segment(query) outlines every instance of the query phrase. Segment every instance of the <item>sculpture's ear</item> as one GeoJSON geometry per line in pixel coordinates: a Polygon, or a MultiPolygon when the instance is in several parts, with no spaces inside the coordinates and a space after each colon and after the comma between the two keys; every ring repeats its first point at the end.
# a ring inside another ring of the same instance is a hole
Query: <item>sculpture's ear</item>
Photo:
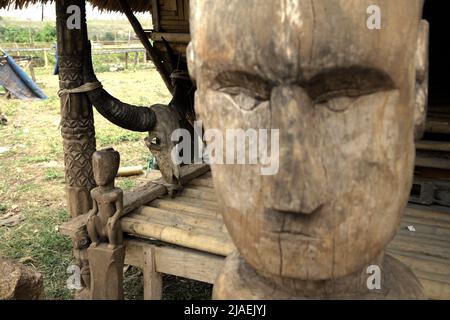
{"type": "Polygon", "coordinates": [[[428,90],[429,68],[429,24],[426,20],[422,20],[419,27],[418,42],[415,60],[416,60],[416,87],[415,110],[415,139],[420,140],[423,136],[425,132],[425,128],[428,106],[428,90]]]}

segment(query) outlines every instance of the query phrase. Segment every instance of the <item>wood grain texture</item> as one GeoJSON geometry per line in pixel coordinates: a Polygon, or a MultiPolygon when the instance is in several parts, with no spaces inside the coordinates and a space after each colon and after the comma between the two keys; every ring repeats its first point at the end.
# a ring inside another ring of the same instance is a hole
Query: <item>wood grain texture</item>
{"type": "MultiPolygon", "coordinates": [[[[66,188],[68,210],[73,218],[86,212],[91,208],[92,202],[90,196],[90,192],[95,186],[91,163],[91,158],[96,148],[94,121],[92,105],[85,93],[80,94],[62,95],[60,99],[61,105],[61,131],[63,139],[66,188]]],[[[78,0],[63,0],[56,3],[58,49],[59,63],[59,83],[60,89],[73,89],[83,85],[83,62],[87,54],[87,29],[85,13],[85,2],[78,0]],[[67,10],[70,5],[75,5],[81,9],[81,29],[68,30],[67,21],[70,15],[67,10]]]]}
{"type": "MultiPolygon", "coordinates": [[[[388,247],[387,252],[413,270],[423,286],[427,297],[434,299],[450,299],[448,279],[450,272],[450,259],[439,256],[439,252],[444,254],[450,244],[450,225],[442,224],[450,219],[448,214],[437,209],[432,210],[422,206],[406,208],[398,236],[388,247]],[[407,230],[407,226],[414,226],[417,231],[413,233],[407,230]],[[433,241],[430,251],[428,240],[433,241]],[[406,241],[408,248],[401,247],[406,241]]],[[[180,242],[177,247],[157,249],[157,268],[159,272],[174,275],[205,282],[212,283],[222,269],[225,253],[223,257],[196,250],[186,249],[192,244],[188,242],[180,242]],[[158,261],[166,261],[159,265],[158,261]]],[[[177,227],[186,230],[195,226],[201,230],[208,229],[213,231],[213,236],[218,237],[219,233],[217,229],[223,221],[219,218],[215,219],[207,218],[200,214],[175,211],[168,212],[163,210],[146,206],[139,209],[140,220],[145,223],[177,227]]],[[[149,244],[132,239],[131,244],[127,248],[127,263],[142,268],[143,256],[141,247],[149,244]]],[[[155,230],[157,235],[161,228],[155,230]]],[[[133,231],[132,235],[139,235],[133,231]]],[[[195,231],[199,233],[207,231],[195,231]]],[[[229,244],[232,240],[228,238],[229,244]]],[[[227,253],[231,253],[234,249],[227,253]]]]}
{"type": "Polygon", "coordinates": [[[88,250],[89,261],[91,273],[91,281],[90,290],[91,294],[90,298],[93,300],[123,300],[123,270],[125,255],[125,249],[122,245],[114,249],[110,249],[107,244],[101,244],[95,248],[91,246],[88,250]]]}
{"type": "Polygon", "coordinates": [[[157,272],[156,265],[156,251],[154,247],[143,248],[143,255],[144,265],[143,269],[144,287],[144,300],[161,300],[163,291],[162,274],[157,272]]]}
{"type": "MultiPolygon", "coordinates": [[[[191,5],[191,42],[187,54],[191,76],[197,80],[196,109],[206,129],[279,130],[279,152],[270,158],[277,169],[272,175],[261,175],[264,157],[259,153],[259,165],[212,165],[213,178],[220,209],[229,232],[242,257],[256,272],[272,279],[278,277],[308,282],[338,280],[357,272],[380,255],[398,231],[411,187],[414,164],[414,135],[417,124],[415,114],[417,82],[426,83],[426,23],[421,22],[423,1],[358,0],[237,1],[192,0],[191,5]],[[370,30],[367,25],[366,9],[375,4],[380,8],[383,16],[381,30],[370,30]],[[270,33],[261,33],[268,25],[272,26],[270,33]]],[[[223,280],[224,287],[234,276],[230,273],[223,280]]],[[[241,289],[238,285],[229,292],[238,295],[241,289]]],[[[400,263],[395,263],[392,270],[401,271],[400,263]]],[[[247,142],[244,147],[248,155],[250,148],[247,142]]],[[[275,143],[269,141],[269,147],[277,148],[275,143]]]]}
{"type": "Polygon", "coordinates": [[[245,300],[302,300],[306,299],[361,300],[401,300],[406,299],[425,300],[422,287],[416,277],[404,264],[388,255],[384,257],[382,269],[383,278],[381,284],[381,290],[368,290],[366,268],[362,272],[349,275],[341,278],[318,282],[311,282],[284,278],[276,282],[261,276],[236,253],[227,258],[226,263],[215,284],[213,298],[217,300],[228,300],[232,299],[245,300]]]}

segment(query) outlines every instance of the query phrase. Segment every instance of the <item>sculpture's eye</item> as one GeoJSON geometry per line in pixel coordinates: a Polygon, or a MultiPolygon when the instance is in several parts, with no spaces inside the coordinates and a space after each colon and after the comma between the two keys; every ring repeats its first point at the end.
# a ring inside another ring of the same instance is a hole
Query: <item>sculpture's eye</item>
{"type": "Polygon", "coordinates": [[[152,150],[161,150],[162,148],[162,144],[160,139],[156,136],[150,136],[145,139],[145,142],[148,148],[152,150]]]}
{"type": "Polygon", "coordinates": [[[351,98],[358,97],[382,91],[395,89],[395,85],[391,78],[385,73],[375,69],[355,66],[347,68],[338,68],[325,71],[314,77],[305,85],[309,95],[315,104],[326,104],[332,111],[343,111],[351,105],[351,98]]]}
{"type": "Polygon", "coordinates": [[[219,74],[216,79],[216,90],[223,93],[227,94],[234,102],[240,108],[246,111],[252,110],[262,103],[270,99],[270,85],[260,77],[241,72],[227,72],[219,74]]]}
{"type": "Polygon", "coordinates": [[[160,142],[159,138],[155,137],[151,140],[151,145],[156,146],[160,146],[161,144],[161,140],[160,142]]]}
{"type": "Polygon", "coordinates": [[[338,96],[334,98],[327,100],[322,103],[330,110],[336,112],[341,112],[345,111],[350,108],[353,104],[354,102],[354,98],[352,99],[351,97],[345,96],[338,96]]]}

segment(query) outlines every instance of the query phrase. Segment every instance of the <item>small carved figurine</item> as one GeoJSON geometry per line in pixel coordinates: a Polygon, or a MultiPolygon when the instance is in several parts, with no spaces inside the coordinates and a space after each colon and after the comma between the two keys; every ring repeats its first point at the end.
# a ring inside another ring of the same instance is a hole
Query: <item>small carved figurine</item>
{"type": "Polygon", "coordinates": [[[97,247],[100,243],[109,242],[109,248],[114,249],[121,245],[123,241],[123,237],[119,222],[119,220],[123,213],[123,192],[120,188],[115,188],[114,183],[120,164],[120,154],[112,149],[105,149],[107,150],[98,151],[93,154],[92,162],[95,180],[99,187],[92,190],[91,194],[93,201],[93,207],[89,213],[87,228],[89,236],[92,242],[92,247],[97,247]]]}

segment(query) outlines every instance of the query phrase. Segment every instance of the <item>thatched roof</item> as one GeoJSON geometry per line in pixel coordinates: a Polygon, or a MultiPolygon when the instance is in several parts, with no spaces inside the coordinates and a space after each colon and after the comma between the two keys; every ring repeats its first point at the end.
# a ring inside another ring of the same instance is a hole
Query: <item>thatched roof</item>
{"type": "MultiPolygon", "coordinates": [[[[20,9],[25,7],[30,4],[43,3],[49,3],[55,0],[0,0],[0,8],[13,8],[20,9]]],[[[92,5],[102,10],[117,11],[121,11],[120,6],[117,0],[88,0],[92,5]]],[[[138,12],[147,12],[151,11],[151,5],[152,1],[148,0],[128,0],[129,3],[133,11],[138,12]]]]}

